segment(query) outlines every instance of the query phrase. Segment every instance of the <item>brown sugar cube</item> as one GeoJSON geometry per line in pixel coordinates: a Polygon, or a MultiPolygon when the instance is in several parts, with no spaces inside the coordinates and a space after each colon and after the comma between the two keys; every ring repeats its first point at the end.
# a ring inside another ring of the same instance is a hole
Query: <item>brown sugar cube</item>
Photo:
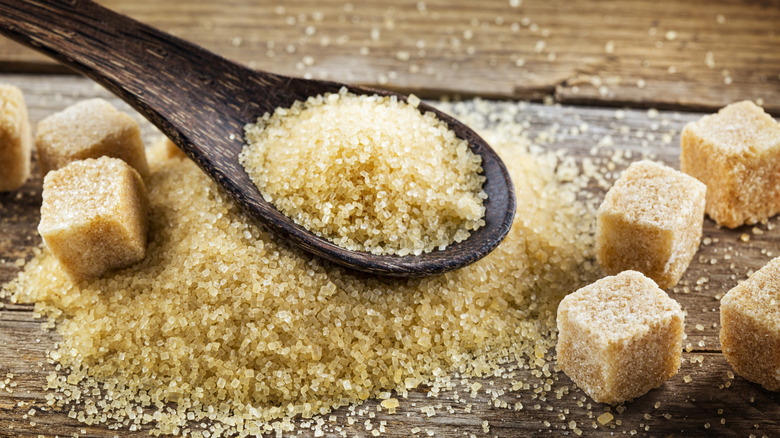
{"type": "Polygon", "coordinates": [[[780,212],[780,125],[760,108],[750,101],[743,101],[726,106],[716,114],[705,116],[698,121],[687,124],[682,132],[680,166],[682,171],[697,178],[707,185],[706,213],[720,225],[732,228],[745,224],[753,224],[770,217],[780,212]]]}
{"type": "Polygon", "coordinates": [[[161,137],[158,141],[158,143],[164,152],[162,154],[165,159],[178,158],[187,158],[186,154],[172,141],[166,137],[161,137]]]}
{"type": "Polygon", "coordinates": [[[565,297],[558,308],[557,319],[558,331],[557,358],[559,366],[578,386],[596,402],[611,403],[627,401],[643,395],[677,373],[681,360],[684,315],[678,303],[657,287],[653,281],[636,271],[626,271],[614,276],[606,277],[565,297]]]}
{"type": "Polygon", "coordinates": [[[749,278],[730,290],[721,300],[720,312],[721,322],[720,339],[724,355],[737,374],[772,391],[780,391],[780,258],[775,258],[749,278]]]}
{"type": "Polygon", "coordinates": [[[636,270],[653,279],[663,289],[674,286],[687,268],[699,245],[702,233],[706,186],[694,178],[663,165],[648,161],[640,161],[628,167],[608,192],[598,211],[597,220],[597,259],[607,274],[616,274],[625,270],[636,270]]]}
{"type": "Polygon", "coordinates": [[[0,84],[0,191],[11,191],[20,188],[30,175],[30,161],[32,138],[27,109],[21,90],[13,86],[0,84]]]}
{"type": "Polygon", "coordinates": [[[40,167],[43,175],[52,170],[58,169],[73,161],[107,156],[121,159],[134,168],[144,179],[150,174],[138,123],[127,114],[119,112],[108,101],[97,98],[80,102],[42,120],[37,124],[36,143],[40,167]]]}
{"type": "Polygon", "coordinates": [[[68,275],[76,281],[100,276],[109,270],[126,267],[145,258],[147,238],[147,198],[144,184],[138,173],[123,161],[115,158],[102,157],[73,162],[63,168],[47,174],[44,181],[41,221],[38,228],[45,244],[68,275]]]}
{"type": "Polygon", "coordinates": [[[153,167],[152,163],[158,164],[170,159],[188,159],[185,153],[174,144],[171,140],[164,136],[160,136],[156,139],[155,139],[147,149],[147,157],[151,166],[153,167]]]}
{"type": "Polygon", "coordinates": [[[167,158],[178,158],[183,159],[188,157],[173,141],[166,137],[164,140],[164,145],[166,153],[167,158]]]}

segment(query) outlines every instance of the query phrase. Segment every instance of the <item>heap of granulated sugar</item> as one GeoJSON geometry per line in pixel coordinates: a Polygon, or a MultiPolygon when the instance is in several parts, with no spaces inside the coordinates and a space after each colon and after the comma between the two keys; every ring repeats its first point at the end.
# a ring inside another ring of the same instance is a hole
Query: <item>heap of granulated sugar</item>
{"type": "Polygon", "coordinates": [[[401,394],[425,382],[435,389],[446,385],[454,371],[460,378],[492,374],[510,362],[549,372],[557,305],[565,294],[595,279],[593,244],[594,209],[576,201],[577,185],[558,183],[556,156],[533,151],[519,124],[498,114],[505,108],[478,104],[459,116],[479,129],[505,160],[517,188],[518,205],[523,205],[505,242],[482,260],[457,271],[425,278],[398,280],[355,275],[310,257],[274,239],[242,216],[232,202],[189,160],[152,153],[148,190],[151,207],[148,255],[141,263],[98,280],[72,284],[50,253],[42,250],[6,288],[16,302],[36,302],[36,312],[55,324],[63,340],[51,354],[64,372],[50,375],[49,405],[69,409],[69,415],[84,423],[136,429],[149,424],[155,432],[198,436],[245,435],[292,428],[291,417],[311,417],[394,390],[401,394]]]}
{"type": "Polygon", "coordinates": [[[481,158],[470,150],[467,141],[461,139],[431,112],[422,113],[417,107],[419,99],[411,95],[407,104],[394,97],[355,95],[342,88],[341,92],[314,97],[285,109],[279,108],[272,114],[266,114],[246,129],[247,144],[238,158],[267,201],[304,228],[349,250],[367,251],[376,254],[417,255],[463,241],[475,230],[484,225],[485,210],[481,158]]]}

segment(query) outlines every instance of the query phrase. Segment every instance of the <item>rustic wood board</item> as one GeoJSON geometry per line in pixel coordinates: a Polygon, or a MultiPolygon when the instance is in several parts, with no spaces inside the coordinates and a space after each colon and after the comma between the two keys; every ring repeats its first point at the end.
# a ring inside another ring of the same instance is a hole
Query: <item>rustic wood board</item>
{"type": "MultiPolygon", "coordinates": [[[[296,76],[305,75],[417,92],[424,96],[452,94],[521,99],[540,99],[548,95],[563,103],[711,110],[741,99],[761,99],[770,111],[780,115],[780,0],[755,1],[699,0],[682,2],[674,0],[584,1],[548,0],[410,0],[386,1],[310,0],[287,2],[280,0],[261,2],[237,1],[226,2],[177,0],[161,1],[101,0],[102,4],[253,67],[296,76]]],[[[47,72],[64,70],[43,56],[0,37],[0,72],[47,72]]]]}
{"type": "MultiPolygon", "coordinates": [[[[328,436],[344,429],[351,436],[370,436],[365,420],[378,429],[381,420],[386,422],[384,436],[404,437],[421,428],[417,436],[426,436],[426,430],[437,436],[521,436],[574,434],[567,424],[574,420],[586,436],[610,436],[635,431],[641,435],[670,436],[714,434],[719,436],[780,435],[780,396],[730,374],[731,369],[720,352],[718,297],[770,259],[780,237],[780,221],[776,218],[754,230],[750,227],[734,230],[720,229],[706,219],[704,235],[713,242],[702,246],[679,286],[670,291],[687,312],[686,326],[688,347],[680,373],[662,386],[628,405],[621,414],[611,408],[617,419],[602,427],[594,421],[608,407],[589,401],[564,374],[557,374],[545,401],[528,391],[512,392],[510,380],[498,377],[481,379],[483,387],[474,397],[461,387],[457,400],[452,390],[431,398],[424,388],[411,392],[395,415],[376,411],[377,401],[370,401],[355,409],[343,408],[335,412],[338,420],[325,426],[328,436]],[[496,398],[512,406],[519,400],[525,407],[518,411],[494,406],[492,391],[506,392],[496,398]],[[437,406],[435,417],[421,413],[420,406],[437,406]],[[564,387],[570,388],[557,400],[553,394],[564,387]],[[483,431],[483,420],[488,422],[489,433],[483,431]],[[356,419],[351,426],[347,417],[356,419]],[[473,405],[466,413],[466,404],[473,405]]],[[[528,124],[528,136],[549,149],[582,159],[606,160],[619,150],[621,159],[603,184],[608,184],[627,163],[647,154],[673,166],[678,166],[679,131],[686,122],[697,119],[702,114],[527,104],[518,116],[528,124]],[[601,144],[593,157],[592,147],[601,144]]],[[[46,409],[45,377],[52,367],[46,360],[45,352],[53,348],[57,333],[41,331],[40,321],[33,319],[31,306],[13,304],[6,300],[0,303],[0,381],[13,372],[13,393],[0,388],[0,436],[36,437],[42,435],[105,437],[119,436],[148,437],[147,431],[112,430],[79,424],[64,412],[46,409]]],[[[7,282],[20,270],[18,259],[29,260],[40,241],[36,231],[40,208],[41,182],[37,167],[32,178],[20,191],[0,194],[0,284],[7,282]]],[[[69,76],[1,75],[0,82],[15,84],[24,90],[33,123],[79,100],[99,96],[108,98],[123,110],[130,111],[128,107],[88,80],[69,76]]],[[[145,140],[152,140],[159,134],[146,122],[142,123],[145,140]]],[[[515,379],[533,383],[531,373],[523,370],[515,379]]],[[[594,183],[590,191],[603,197],[603,187],[594,183]]],[[[313,431],[295,431],[304,436],[313,436],[313,431]]]]}

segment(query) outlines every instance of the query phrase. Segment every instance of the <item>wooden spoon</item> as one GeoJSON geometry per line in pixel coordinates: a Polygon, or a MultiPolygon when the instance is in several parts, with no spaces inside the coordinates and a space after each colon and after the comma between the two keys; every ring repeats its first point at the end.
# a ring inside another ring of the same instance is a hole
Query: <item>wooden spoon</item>
{"type": "MultiPolygon", "coordinates": [[[[88,76],[124,100],[161,130],[235,199],[245,212],[282,237],[308,252],[344,266],[369,273],[396,276],[418,276],[439,273],[458,268],[478,260],[496,247],[509,231],[515,211],[514,187],[504,165],[492,149],[473,131],[451,117],[424,104],[420,104],[421,111],[432,111],[461,138],[468,141],[473,152],[480,155],[486,179],[484,189],[487,194],[485,225],[463,242],[419,256],[381,256],[343,249],[297,225],[265,201],[238,161],[238,155],[244,145],[243,126],[278,107],[289,107],[296,101],[325,93],[335,93],[345,85],[336,82],[300,79],[249,69],[193,44],[116,13],[87,0],[0,0],[0,33],[35,49],[88,76]]],[[[348,90],[357,94],[395,95],[405,101],[404,95],[346,84],[348,90]]]]}

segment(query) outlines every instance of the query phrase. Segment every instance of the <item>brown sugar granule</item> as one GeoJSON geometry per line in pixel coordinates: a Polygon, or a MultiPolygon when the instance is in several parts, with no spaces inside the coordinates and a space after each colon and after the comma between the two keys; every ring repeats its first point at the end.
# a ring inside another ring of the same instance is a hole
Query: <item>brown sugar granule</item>
{"type": "Polygon", "coordinates": [[[598,211],[597,256],[600,264],[608,274],[616,274],[625,270],[636,270],[648,276],[664,289],[674,287],[684,273],[698,248],[701,239],[706,189],[705,185],[690,176],[663,165],[648,161],[640,161],[629,166],[608,192],[598,211]]]}
{"type": "Polygon", "coordinates": [[[73,105],[40,121],[37,126],[35,142],[42,175],[62,167],[73,161],[107,156],[121,159],[131,166],[145,179],[149,173],[148,165],[138,123],[130,116],[117,110],[108,102],[103,99],[96,98],[83,101],[73,105]]]}
{"type": "Polygon", "coordinates": [[[30,161],[32,138],[27,109],[21,89],[13,86],[0,84],[0,192],[19,189],[30,175],[30,161]]]}
{"type": "Polygon", "coordinates": [[[59,170],[50,172],[45,176],[42,196],[41,219],[38,229],[47,248],[59,262],[60,267],[76,281],[100,276],[109,270],[128,266],[143,259],[146,252],[147,234],[147,196],[144,184],[137,172],[123,161],[115,158],[103,157],[72,162],[59,170]]]}
{"type": "Polygon", "coordinates": [[[467,141],[460,139],[432,113],[423,114],[415,107],[419,100],[410,96],[410,104],[391,97],[355,95],[343,90],[337,94],[318,96],[263,116],[254,124],[246,127],[247,144],[240,156],[240,161],[265,198],[298,224],[346,249],[370,252],[376,254],[419,255],[466,239],[472,231],[484,225],[484,198],[481,158],[469,150],[467,141]]]}
{"type": "Polygon", "coordinates": [[[610,412],[606,412],[597,417],[597,419],[598,423],[602,425],[606,425],[614,419],[614,417],[610,412]]]}
{"type": "Polygon", "coordinates": [[[722,298],[720,307],[721,323],[720,337],[723,353],[730,364],[738,374],[753,382],[759,383],[765,388],[772,391],[780,391],[780,258],[775,258],[747,279],[733,288],[722,298]]]}
{"type": "Polygon", "coordinates": [[[682,131],[680,165],[681,170],[697,178],[707,185],[706,213],[719,224],[731,228],[746,224],[755,224],[780,212],[780,124],[749,100],[725,106],[716,114],[705,116],[698,121],[689,123],[682,131]]]}
{"type": "MultiPolygon", "coordinates": [[[[38,310],[56,322],[63,341],[51,356],[70,374],[48,380],[59,396],[57,405],[76,400],[74,418],[128,425],[154,424],[154,431],[198,436],[200,423],[219,425],[208,429],[211,436],[257,434],[263,431],[287,431],[293,415],[311,416],[391,390],[402,392],[454,370],[463,375],[488,375],[508,357],[541,369],[554,345],[555,309],[562,296],[591,279],[594,213],[575,200],[576,188],[557,181],[555,154],[534,155],[510,113],[481,103],[477,110],[507,118],[507,128],[480,131],[504,158],[517,189],[518,202],[527,208],[498,248],[479,262],[448,274],[408,280],[375,278],[354,274],[309,257],[279,242],[244,217],[224,193],[189,160],[154,158],[148,187],[150,202],[150,234],[147,257],[140,263],[97,280],[72,284],[48,250],[36,256],[7,288],[17,302],[36,302],[38,310]],[[85,411],[77,397],[84,389],[105,391],[111,397],[95,411],[85,411]],[[150,415],[133,415],[138,407],[148,407],[150,415]]],[[[489,118],[468,119],[472,127],[489,118]]],[[[463,115],[476,110],[456,107],[463,115]]]]}
{"type": "Polygon", "coordinates": [[[557,350],[557,358],[560,368],[589,396],[599,403],[613,403],[631,400],[646,393],[677,373],[681,362],[684,316],[678,303],[672,299],[650,279],[635,271],[626,271],[614,276],[606,277],[569,295],[559,304],[557,321],[559,332],[557,350]]]}

